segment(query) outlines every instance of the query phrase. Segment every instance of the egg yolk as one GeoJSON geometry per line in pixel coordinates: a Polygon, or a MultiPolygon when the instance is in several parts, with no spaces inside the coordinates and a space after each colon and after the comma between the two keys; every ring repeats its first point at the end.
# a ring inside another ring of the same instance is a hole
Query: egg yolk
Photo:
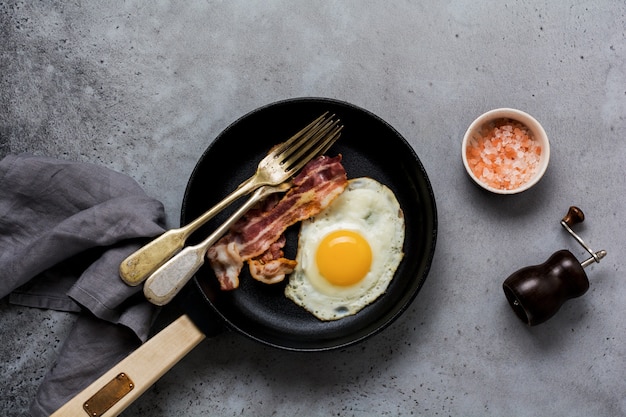
{"type": "Polygon", "coordinates": [[[348,286],[357,283],[363,279],[370,269],[372,257],[372,252],[369,244],[359,233],[348,230],[338,230],[330,233],[323,238],[318,247],[316,255],[316,261],[320,274],[328,280],[332,284],[340,286],[348,286]]]}

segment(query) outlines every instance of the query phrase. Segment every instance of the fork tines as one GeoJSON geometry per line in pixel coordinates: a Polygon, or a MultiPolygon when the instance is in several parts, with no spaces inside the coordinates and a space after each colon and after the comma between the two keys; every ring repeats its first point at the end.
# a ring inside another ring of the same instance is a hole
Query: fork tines
{"type": "Polygon", "coordinates": [[[340,123],[340,119],[336,118],[335,113],[329,116],[327,111],[287,141],[280,145],[282,149],[278,151],[282,153],[281,157],[289,159],[284,159],[282,164],[289,166],[289,171],[294,173],[303,167],[306,163],[312,159],[311,154],[315,157],[322,155],[331,147],[340,136],[343,127],[340,123]],[[297,141],[301,141],[301,146],[289,146],[297,141]]]}

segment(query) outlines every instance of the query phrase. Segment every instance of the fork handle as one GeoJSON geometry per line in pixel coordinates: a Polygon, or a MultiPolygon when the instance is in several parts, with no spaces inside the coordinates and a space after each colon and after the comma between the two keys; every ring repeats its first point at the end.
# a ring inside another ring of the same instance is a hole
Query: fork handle
{"type": "Polygon", "coordinates": [[[290,185],[282,184],[274,187],[265,186],[256,190],[244,204],[209,236],[201,242],[195,245],[186,247],[156,270],[145,282],[143,290],[146,297],[151,303],[161,306],[170,302],[185,284],[189,281],[205,262],[205,255],[209,248],[241,217],[260,200],[273,193],[286,190],[290,185]]]}
{"type": "Polygon", "coordinates": [[[187,246],[158,269],[146,280],[143,289],[145,297],[153,304],[161,306],[169,303],[182,288],[193,276],[200,268],[204,263],[206,249],[199,245],[187,246]]]}
{"type": "Polygon", "coordinates": [[[251,192],[262,184],[251,177],[242,183],[230,194],[210,209],[188,224],[180,228],[170,229],[130,255],[120,264],[119,273],[121,279],[129,285],[136,286],[144,281],[169,259],[183,248],[187,237],[217,214],[241,197],[251,192]]]}

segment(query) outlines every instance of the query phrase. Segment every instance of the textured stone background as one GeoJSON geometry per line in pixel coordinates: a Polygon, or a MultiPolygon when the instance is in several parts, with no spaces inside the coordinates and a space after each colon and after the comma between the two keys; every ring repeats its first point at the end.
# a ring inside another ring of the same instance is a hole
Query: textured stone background
{"type": "MultiPolygon", "coordinates": [[[[300,96],[326,96],[348,101],[378,114],[405,136],[427,168],[436,194],[440,221],[437,251],[429,279],[410,309],[388,329],[366,342],[341,351],[308,355],[276,351],[230,333],[205,341],[123,414],[128,416],[217,415],[406,415],[451,416],[517,415],[617,416],[625,414],[626,334],[623,213],[625,205],[626,125],[626,4],[621,0],[561,2],[529,1],[331,1],[228,1],[148,2],[128,0],[112,2],[0,1],[0,155],[23,152],[97,163],[128,174],[165,204],[170,225],[176,225],[186,181],[199,155],[220,131],[245,113],[273,101],[300,96]],[[526,110],[542,122],[552,142],[552,160],[545,179],[529,193],[503,198],[486,195],[471,184],[462,168],[459,145],[464,131],[474,118],[488,109],[507,106],[526,110]],[[554,319],[537,328],[525,328],[510,311],[501,290],[501,281],[521,266],[542,262],[554,251],[566,247],[582,259],[586,254],[557,224],[571,204],[579,205],[588,216],[579,233],[595,248],[610,252],[603,262],[588,269],[592,284],[588,294],[565,305],[554,319]]],[[[73,322],[72,315],[15,307],[2,300],[0,304],[0,407],[5,415],[22,416],[73,322]]]]}

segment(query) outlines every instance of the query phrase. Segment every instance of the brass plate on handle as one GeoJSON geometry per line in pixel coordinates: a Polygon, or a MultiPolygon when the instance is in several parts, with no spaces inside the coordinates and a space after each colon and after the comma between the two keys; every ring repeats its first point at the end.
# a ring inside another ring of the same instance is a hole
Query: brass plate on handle
{"type": "Polygon", "coordinates": [[[96,417],[101,416],[134,388],[134,382],[124,373],[120,373],[110,381],[88,400],[83,404],[83,408],[89,416],[96,417]]]}

